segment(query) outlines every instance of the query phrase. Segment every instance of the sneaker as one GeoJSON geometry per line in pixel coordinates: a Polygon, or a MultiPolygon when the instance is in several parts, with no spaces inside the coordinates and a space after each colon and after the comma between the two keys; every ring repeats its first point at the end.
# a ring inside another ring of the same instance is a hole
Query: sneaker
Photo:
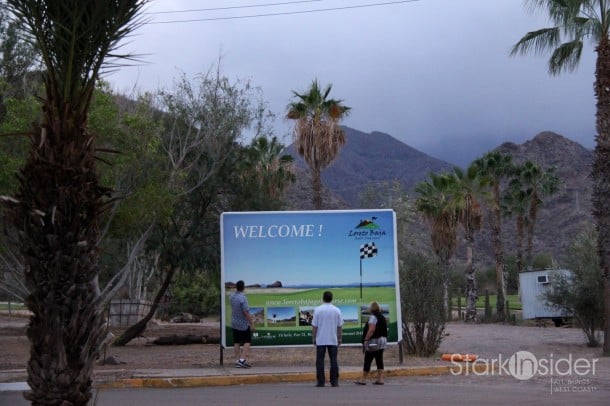
{"type": "Polygon", "coordinates": [[[237,367],[235,368],[249,368],[251,367],[250,363],[249,365],[245,359],[241,359],[237,361],[235,366],[237,367]]]}

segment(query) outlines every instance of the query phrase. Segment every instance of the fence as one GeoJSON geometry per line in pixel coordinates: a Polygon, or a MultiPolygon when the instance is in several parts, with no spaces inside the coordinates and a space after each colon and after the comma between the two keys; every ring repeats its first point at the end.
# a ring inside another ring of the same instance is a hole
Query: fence
{"type": "Polygon", "coordinates": [[[122,299],[118,300],[112,300],[110,304],[110,311],[109,313],[110,325],[114,327],[127,327],[136,323],[147,314],[151,307],[151,302],[142,300],[138,301],[133,301],[129,299],[122,299]]]}

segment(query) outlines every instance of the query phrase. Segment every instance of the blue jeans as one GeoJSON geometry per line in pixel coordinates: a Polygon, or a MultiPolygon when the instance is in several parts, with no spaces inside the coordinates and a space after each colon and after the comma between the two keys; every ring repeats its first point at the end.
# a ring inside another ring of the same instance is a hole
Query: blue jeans
{"type": "Polygon", "coordinates": [[[331,385],[335,386],[338,385],[339,369],[337,358],[338,352],[338,346],[328,345],[319,345],[315,348],[317,349],[316,356],[316,369],[317,385],[324,385],[325,381],[325,357],[326,351],[328,351],[330,362],[330,379],[331,385]]]}

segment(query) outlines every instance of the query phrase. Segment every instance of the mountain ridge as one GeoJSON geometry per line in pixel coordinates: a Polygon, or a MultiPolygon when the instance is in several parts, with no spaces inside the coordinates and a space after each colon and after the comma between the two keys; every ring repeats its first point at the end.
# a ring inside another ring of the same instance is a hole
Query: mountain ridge
{"type": "MultiPolygon", "coordinates": [[[[593,223],[591,197],[593,186],[590,174],[593,157],[593,151],[570,139],[551,131],[543,131],[523,143],[505,142],[494,149],[512,156],[516,163],[530,160],[544,167],[556,167],[556,174],[562,181],[557,194],[546,199],[539,213],[534,238],[535,253],[548,253],[554,258],[561,259],[574,237],[593,223]]],[[[430,156],[383,132],[375,131],[368,134],[345,126],[347,141],[337,158],[322,174],[326,209],[347,209],[360,207],[360,195],[365,185],[373,185],[398,179],[411,196],[414,185],[428,178],[430,172],[451,171],[455,165],[430,156]]],[[[294,157],[298,171],[297,184],[292,186],[287,194],[297,193],[299,197],[290,199],[289,210],[311,210],[311,192],[305,164],[291,145],[286,150],[294,157]]],[[[487,265],[492,263],[492,249],[489,231],[485,229],[476,236],[476,245],[480,263],[487,265]]],[[[507,257],[515,254],[515,220],[503,218],[503,237],[507,257]]],[[[416,245],[429,245],[428,225],[421,218],[412,226],[417,238],[416,245]]],[[[461,243],[456,254],[458,261],[464,257],[464,247],[461,243]]]]}

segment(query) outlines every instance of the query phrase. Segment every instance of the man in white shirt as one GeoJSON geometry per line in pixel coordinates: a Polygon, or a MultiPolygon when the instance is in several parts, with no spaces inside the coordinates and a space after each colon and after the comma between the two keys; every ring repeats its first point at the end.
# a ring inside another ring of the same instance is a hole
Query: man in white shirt
{"type": "Polygon", "coordinates": [[[325,383],[325,373],[324,368],[326,351],[328,351],[330,362],[330,382],[333,387],[338,386],[339,369],[337,360],[338,348],[342,340],[342,330],[343,320],[340,310],[335,306],[331,304],[333,297],[332,292],[326,290],[323,294],[323,304],[317,307],[314,312],[312,323],[313,329],[312,333],[313,339],[313,343],[316,347],[316,365],[317,387],[323,387],[325,383]]]}

